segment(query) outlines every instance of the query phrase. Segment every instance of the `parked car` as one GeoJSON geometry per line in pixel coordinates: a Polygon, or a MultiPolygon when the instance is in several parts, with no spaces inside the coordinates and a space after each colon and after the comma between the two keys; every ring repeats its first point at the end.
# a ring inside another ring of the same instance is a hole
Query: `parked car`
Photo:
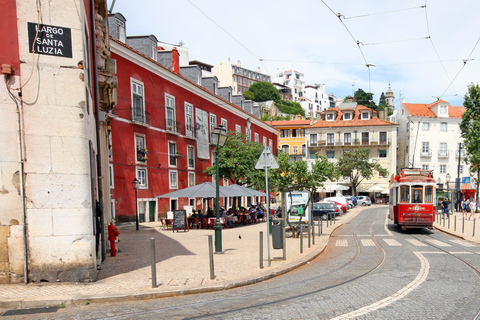
{"type": "Polygon", "coordinates": [[[346,199],[348,204],[349,204],[349,208],[351,208],[355,207],[355,205],[351,196],[345,196],[346,199]]]}
{"type": "Polygon", "coordinates": [[[346,213],[348,210],[348,206],[345,204],[343,204],[334,200],[328,200],[326,197],[325,201],[331,202],[336,204],[340,211],[341,210],[340,214],[341,213],[346,213]]]}
{"type": "Polygon", "coordinates": [[[351,198],[354,205],[355,207],[357,204],[357,198],[354,196],[346,196],[351,198]]]}
{"type": "Polygon", "coordinates": [[[370,198],[367,196],[359,196],[357,199],[357,201],[358,205],[369,206],[372,204],[370,198]]]}
{"type": "Polygon", "coordinates": [[[331,202],[314,202],[312,208],[312,213],[314,218],[317,217],[321,217],[322,220],[328,220],[333,217],[339,215],[340,211],[337,207],[335,203],[331,202]]]}
{"type": "MultiPolygon", "coordinates": [[[[323,200],[328,201],[335,201],[341,204],[346,206],[348,210],[349,204],[345,196],[337,196],[335,197],[328,197],[323,200]]],[[[344,210],[345,213],[347,210],[344,210]]]]}

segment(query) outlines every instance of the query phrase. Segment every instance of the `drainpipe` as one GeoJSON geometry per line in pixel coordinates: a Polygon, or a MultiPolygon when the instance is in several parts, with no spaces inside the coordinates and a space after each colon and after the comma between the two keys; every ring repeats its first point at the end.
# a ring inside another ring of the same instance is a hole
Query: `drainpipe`
{"type": "MultiPolygon", "coordinates": [[[[103,187],[102,171],[101,160],[100,129],[99,113],[100,111],[99,92],[98,75],[96,42],[95,27],[95,19],[96,13],[95,11],[94,0],[90,0],[90,26],[91,38],[93,79],[94,89],[93,93],[94,97],[95,110],[94,114],[96,130],[96,138],[97,174],[97,186],[98,200],[103,213],[103,187]]],[[[106,252],[104,214],[102,214],[100,218],[101,230],[101,242],[102,262],[106,257],[106,252]]],[[[92,213],[94,213],[95,205],[96,204],[92,203],[92,213]]]]}
{"type": "Polygon", "coordinates": [[[23,100],[21,87],[18,94],[20,98],[20,106],[17,102],[17,111],[18,133],[18,144],[19,166],[20,195],[21,201],[22,223],[23,251],[24,249],[24,283],[27,284],[29,279],[28,274],[28,255],[27,232],[26,210],[25,203],[25,192],[24,188],[25,184],[24,177],[24,147],[25,149],[24,140],[23,113],[23,100]]]}

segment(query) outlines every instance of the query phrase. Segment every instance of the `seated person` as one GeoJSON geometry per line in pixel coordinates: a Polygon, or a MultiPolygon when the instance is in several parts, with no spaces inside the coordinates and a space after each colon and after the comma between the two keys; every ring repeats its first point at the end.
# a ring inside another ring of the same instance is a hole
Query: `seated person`
{"type": "Polygon", "coordinates": [[[203,229],[203,226],[204,228],[206,224],[204,216],[202,212],[200,211],[202,210],[198,210],[198,214],[197,215],[200,223],[203,229]]]}
{"type": "Polygon", "coordinates": [[[263,211],[259,208],[257,210],[257,217],[258,219],[262,219],[264,215],[263,211]]]}

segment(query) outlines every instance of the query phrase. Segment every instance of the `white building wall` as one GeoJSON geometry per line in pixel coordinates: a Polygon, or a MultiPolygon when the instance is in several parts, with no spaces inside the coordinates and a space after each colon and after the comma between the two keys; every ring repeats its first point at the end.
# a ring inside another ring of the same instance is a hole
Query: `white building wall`
{"type": "MultiPolygon", "coordinates": [[[[28,49],[27,22],[37,22],[37,10],[30,2],[17,1],[20,59],[25,62],[21,67],[21,79],[17,79],[13,86],[17,87],[22,83],[24,137],[25,141],[25,185],[28,249],[28,263],[31,281],[72,281],[93,280],[96,274],[95,245],[92,223],[93,219],[92,178],[96,165],[91,165],[89,143],[95,148],[95,125],[91,95],[86,96],[85,83],[79,77],[84,71],[77,68],[77,62],[85,60],[83,42],[88,24],[85,20],[84,1],[76,0],[66,5],[60,0],[53,0],[40,6],[42,23],[71,29],[73,58],[43,55],[33,55],[28,49]],[[38,59],[38,69],[32,65],[32,58],[38,59]],[[26,84],[33,67],[33,75],[26,84]]],[[[0,162],[4,192],[0,194],[1,212],[1,223],[22,224],[21,200],[16,186],[12,182],[19,168],[17,126],[15,106],[5,93],[2,86],[1,114],[2,122],[2,147],[0,151],[0,162]]],[[[8,253],[15,256],[14,263],[23,265],[23,245],[21,228],[15,228],[8,242],[8,253]]]]}

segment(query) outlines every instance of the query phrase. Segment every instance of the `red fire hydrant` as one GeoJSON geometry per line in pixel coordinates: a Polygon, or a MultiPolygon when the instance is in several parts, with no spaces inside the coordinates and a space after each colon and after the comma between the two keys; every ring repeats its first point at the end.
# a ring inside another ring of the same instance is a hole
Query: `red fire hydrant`
{"type": "Polygon", "coordinates": [[[110,245],[111,249],[110,250],[111,256],[116,256],[117,251],[115,245],[115,241],[117,237],[120,233],[119,231],[113,223],[112,221],[111,223],[108,227],[108,240],[110,241],[110,245]]]}

